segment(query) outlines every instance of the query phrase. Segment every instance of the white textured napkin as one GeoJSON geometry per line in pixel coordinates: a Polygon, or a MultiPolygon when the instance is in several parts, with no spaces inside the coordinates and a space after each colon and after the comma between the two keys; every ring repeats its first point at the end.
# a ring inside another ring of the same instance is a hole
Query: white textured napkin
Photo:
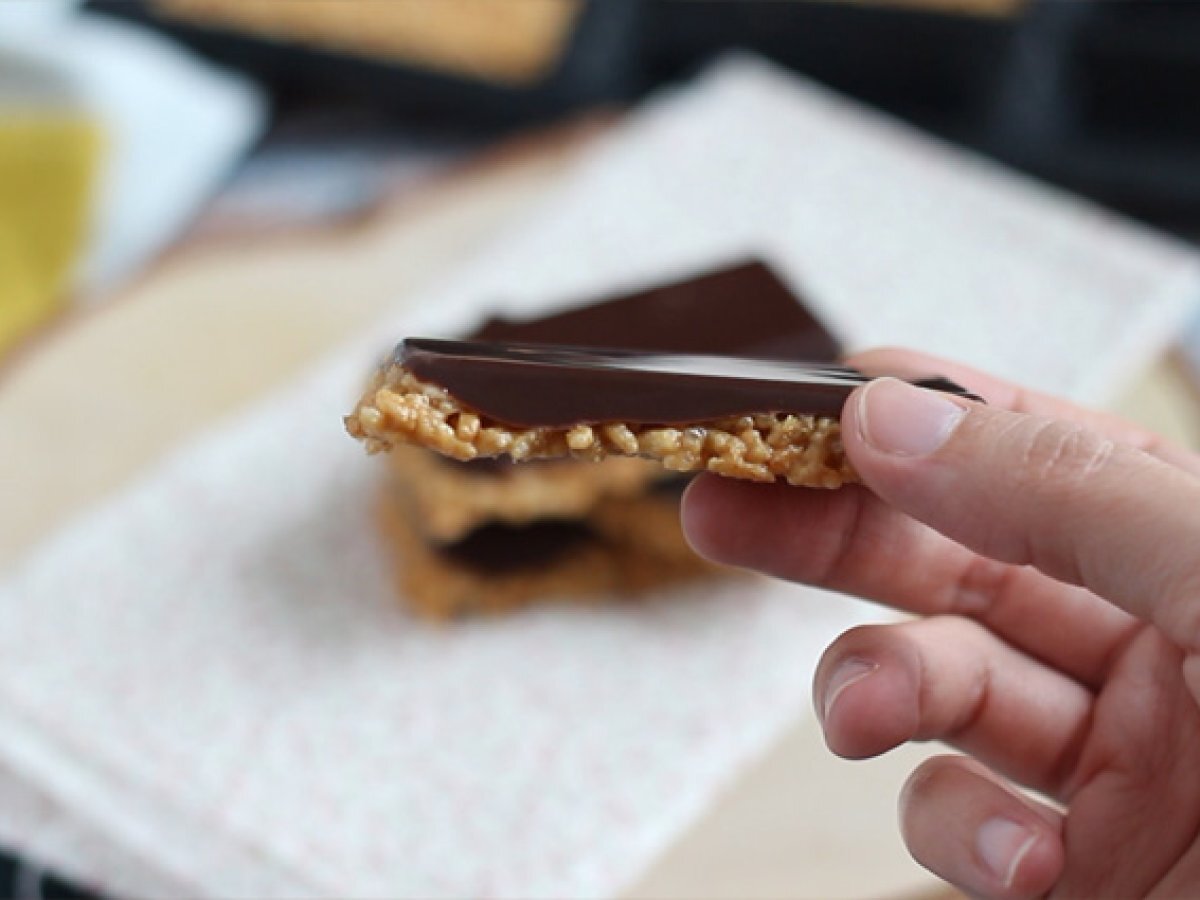
{"type": "Polygon", "coordinates": [[[732,58],[688,88],[658,97],[591,153],[552,202],[400,320],[389,323],[288,391],[178,455],[47,544],[0,589],[0,773],[12,776],[0,802],[37,812],[32,830],[0,814],[0,835],[122,890],[233,896],[608,896],[621,888],[697,814],[740,765],[805,709],[817,652],[840,630],[873,614],[867,606],[805,588],[755,581],[664,594],[651,604],[543,608],[509,618],[433,628],[411,621],[397,604],[369,512],[376,470],[338,427],[374,352],[404,332],[453,332],[487,310],[532,311],[759,253],[779,267],[852,344],[905,343],[940,351],[1082,399],[1100,399],[1165,342],[1200,294],[1195,260],[1180,246],[911,132],[752,60],[732,58]]]}

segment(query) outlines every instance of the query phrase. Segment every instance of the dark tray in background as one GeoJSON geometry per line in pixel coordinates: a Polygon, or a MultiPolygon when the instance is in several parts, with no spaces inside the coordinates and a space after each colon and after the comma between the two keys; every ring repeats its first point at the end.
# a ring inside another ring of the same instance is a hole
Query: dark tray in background
{"type": "Polygon", "coordinates": [[[158,15],[150,4],[136,0],[87,0],[87,9],[147,26],[169,35],[211,59],[255,76],[270,89],[277,106],[288,107],[346,103],[403,119],[431,124],[446,123],[456,127],[512,127],[549,119],[581,107],[628,97],[634,90],[637,19],[641,4],[638,0],[585,0],[559,59],[544,77],[530,84],[513,85],[426,68],[394,60],[376,59],[253,34],[215,25],[210,27],[158,15]]]}
{"type": "Polygon", "coordinates": [[[975,16],[865,0],[588,0],[557,67],[540,84],[517,88],[158,19],[144,4],[130,0],[88,0],[91,7],[166,31],[211,57],[257,75],[284,107],[316,103],[366,106],[410,128],[441,122],[459,129],[516,127],[600,103],[635,99],[663,83],[688,77],[725,50],[751,50],[944,137],[1132,213],[1187,232],[1200,232],[1200,0],[1030,0],[1012,16],[975,16]]]}
{"type": "Polygon", "coordinates": [[[975,16],[841,0],[782,2],[775,0],[658,0],[646,6],[646,69],[651,81],[687,74],[724,47],[745,47],[946,138],[971,147],[1031,173],[1135,214],[1193,234],[1200,230],[1200,0],[1030,0],[1012,17],[975,16]]]}
{"type": "Polygon", "coordinates": [[[990,131],[980,136],[978,147],[1014,165],[1134,214],[1195,237],[1200,229],[1200,4],[1189,0],[1115,0],[1081,3],[1064,0],[1045,0],[1033,6],[1014,35],[992,108],[990,131]]]}
{"type": "Polygon", "coordinates": [[[651,83],[685,77],[715,55],[731,48],[745,48],[867,103],[892,112],[927,129],[955,135],[978,130],[993,88],[994,72],[1003,62],[1016,22],[1005,18],[943,13],[920,8],[837,0],[793,2],[770,0],[735,0],[726,3],[707,0],[659,0],[645,4],[646,77],[651,83]]]}

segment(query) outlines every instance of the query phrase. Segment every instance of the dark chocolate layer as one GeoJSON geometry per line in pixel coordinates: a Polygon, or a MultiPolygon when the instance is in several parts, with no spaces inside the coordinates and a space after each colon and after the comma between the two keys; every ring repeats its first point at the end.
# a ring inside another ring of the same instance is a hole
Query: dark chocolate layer
{"type": "Polygon", "coordinates": [[[597,301],[592,304],[523,322],[494,317],[469,336],[472,341],[542,343],[599,348],[607,347],[694,354],[733,354],[774,358],[834,361],[840,353],[839,342],[812,314],[766,264],[758,261],[751,261],[662,286],[597,301]]]}
{"type": "MultiPolygon", "coordinates": [[[[768,265],[753,260],[629,294],[599,299],[587,305],[528,320],[490,319],[468,336],[469,340],[618,348],[675,353],[725,354],[832,362],[839,358],[840,343],[768,265]]],[[[475,472],[502,475],[512,463],[500,456],[459,463],[475,472]]]]}
{"type": "Polygon", "coordinates": [[[504,523],[489,523],[474,530],[460,541],[439,548],[440,552],[456,563],[481,573],[500,575],[543,566],[556,562],[567,554],[596,539],[595,533],[586,525],[580,522],[560,520],[541,520],[523,526],[504,523]]]}
{"type": "MultiPolygon", "coordinates": [[[[598,350],[576,347],[452,341],[412,338],[398,346],[396,361],[420,380],[445,388],[458,402],[501,423],[516,427],[555,427],[612,422],[649,425],[683,425],[757,413],[774,413],[838,417],[848,395],[869,378],[858,371],[839,366],[737,357],[645,353],[629,350],[598,350]]],[[[914,379],[921,386],[978,399],[946,378],[914,379]]]]}

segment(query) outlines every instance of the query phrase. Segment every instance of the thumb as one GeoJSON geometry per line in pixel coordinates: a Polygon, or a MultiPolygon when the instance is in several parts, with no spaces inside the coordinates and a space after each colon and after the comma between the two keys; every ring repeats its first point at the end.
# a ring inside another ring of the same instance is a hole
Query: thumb
{"type": "Polygon", "coordinates": [[[843,438],[847,454],[866,484],[883,499],[978,553],[1009,563],[1028,564],[1057,579],[1083,586],[1161,629],[1180,646],[1200,651],[1200,479],[1136,450],[1075,424],[996,409],[885,377],[860,388],[848,399],[843,414],[843,438]]]}

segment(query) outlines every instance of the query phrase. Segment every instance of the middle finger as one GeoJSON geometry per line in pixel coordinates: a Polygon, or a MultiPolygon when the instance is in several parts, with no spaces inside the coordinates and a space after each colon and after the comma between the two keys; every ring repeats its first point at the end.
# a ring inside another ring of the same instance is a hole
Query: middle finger
{"type": "Polygon", "coordinates": [[[1063,584],[1030,568],[1001,563],[979,555],[892,508],[864,488],[853,486],[834,491],[805,490],[777,484],[763,485],[702,475],[688,488],[682,509],[687,537],[702,554],[722,563],[754,569],[782,578],[862,596],[917,615],[956,614],[976,619],[1024,652],[1094,688],[1103,682],[1110,662],[1139,624],[1132,616],[1080,588],[1063,584]]]}

